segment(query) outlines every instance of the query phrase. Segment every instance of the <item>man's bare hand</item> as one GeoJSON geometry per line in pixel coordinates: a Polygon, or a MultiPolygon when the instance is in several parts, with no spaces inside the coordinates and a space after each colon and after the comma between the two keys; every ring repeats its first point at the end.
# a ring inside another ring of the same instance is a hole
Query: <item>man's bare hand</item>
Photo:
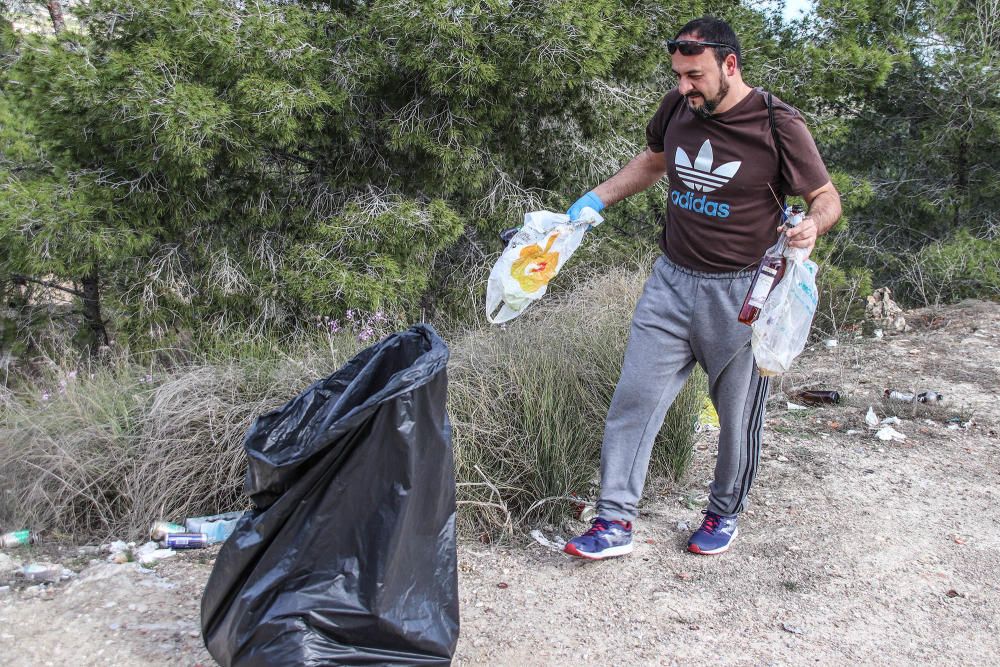
{"type": "Polygon", "coordinates": [[[787,242],[790,247],[799,248],[805,248],[811,253],[817,240],[819,233],[818,228],[814,220],[807,215],[797,226],[790,228],[780,227],[779,230],[783,230],[787,237],[787,242]]]}

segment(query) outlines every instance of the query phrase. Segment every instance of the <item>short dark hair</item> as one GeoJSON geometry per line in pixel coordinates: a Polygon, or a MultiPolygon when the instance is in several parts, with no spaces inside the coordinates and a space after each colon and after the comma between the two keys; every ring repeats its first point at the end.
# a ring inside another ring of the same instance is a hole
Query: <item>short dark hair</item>
{"type": "Polygon", "coordinates": [[[735,54],[737,61],[737,67],[742,68],[742,59],[740,43],[738,38],[730,25],[726,21],[707,15],[688,22],[678,31],[674,38],[675,40],[684,35],[697,36],[700,40],[725,44],[729,48],[714,48],[717,63],[721,66],[724,62],[729,50],[735,54]]]}

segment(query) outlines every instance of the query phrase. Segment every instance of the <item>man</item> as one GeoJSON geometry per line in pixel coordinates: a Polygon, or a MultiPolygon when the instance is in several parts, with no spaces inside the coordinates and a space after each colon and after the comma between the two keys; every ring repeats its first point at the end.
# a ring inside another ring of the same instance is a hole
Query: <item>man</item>
{"type": "Polygon", "coordinates": [[[597,516],[588,532],[567,542],[565,552],[591,560],[623,555],[632,551],[632,525],[645,481],[652,445],[668,409],[697,361],[709,377],[709,393],[720,418],[719,449],[704,522],[688,541],[689,552],[714,555],[728,550],[757,470],[768,381],[758,373],[749,344],[751,329],[736,320],[756,267],[765,250],[784,232],[791,247],[812,249],[818,236],[828,231],[841,216],[840,199],[800,114],[793,108],[742,81],[740,44],[730,25],[720,20],[706,16],[686,24],[667,45],[678,86],[667,94],[646,129],[647,148],[612,177],[578,200],[568,211],[574,219],[585,205],[598,211],[655,184],[666,174],[670,188],[660,245],[665,254],[657,260],[635,310],[621,375],[610,407],[602,446],[601,487],[597,516]],[[780,211],[776,196],[801,195],[808,205],[808,215],[795,229],[782,229],[780,211]]]}

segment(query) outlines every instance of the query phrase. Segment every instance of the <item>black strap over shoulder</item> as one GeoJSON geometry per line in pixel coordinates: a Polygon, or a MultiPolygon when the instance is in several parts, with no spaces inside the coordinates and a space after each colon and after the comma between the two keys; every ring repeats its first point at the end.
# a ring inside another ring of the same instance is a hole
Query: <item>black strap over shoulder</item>
{"type": "Polygon", "coordinates": [[[766,99],[771,133],[777,150],[779,167],[779,177],[783,176],[784,167],[783,150],[781,140],[776,128],[773,103],[773,95],[768,91],[766,99]]]}

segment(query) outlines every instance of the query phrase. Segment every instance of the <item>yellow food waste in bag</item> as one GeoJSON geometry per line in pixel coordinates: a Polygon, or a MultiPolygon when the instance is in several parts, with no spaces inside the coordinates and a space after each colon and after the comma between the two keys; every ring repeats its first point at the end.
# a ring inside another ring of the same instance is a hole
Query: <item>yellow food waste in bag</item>
{"type": "Polygon", "coordinates": [[[530,304],[544,296],[549,283],[580,245],[587,230],[603,222],[603,218],[591,208],[584,208],[580,219],[571,221],[567,215],[543,211],[526,213],[523,227],[512,237],[503,253],[491,271],[487,287],[486,312],[490,323],[501,323],[519,316],[530,304]]]}

